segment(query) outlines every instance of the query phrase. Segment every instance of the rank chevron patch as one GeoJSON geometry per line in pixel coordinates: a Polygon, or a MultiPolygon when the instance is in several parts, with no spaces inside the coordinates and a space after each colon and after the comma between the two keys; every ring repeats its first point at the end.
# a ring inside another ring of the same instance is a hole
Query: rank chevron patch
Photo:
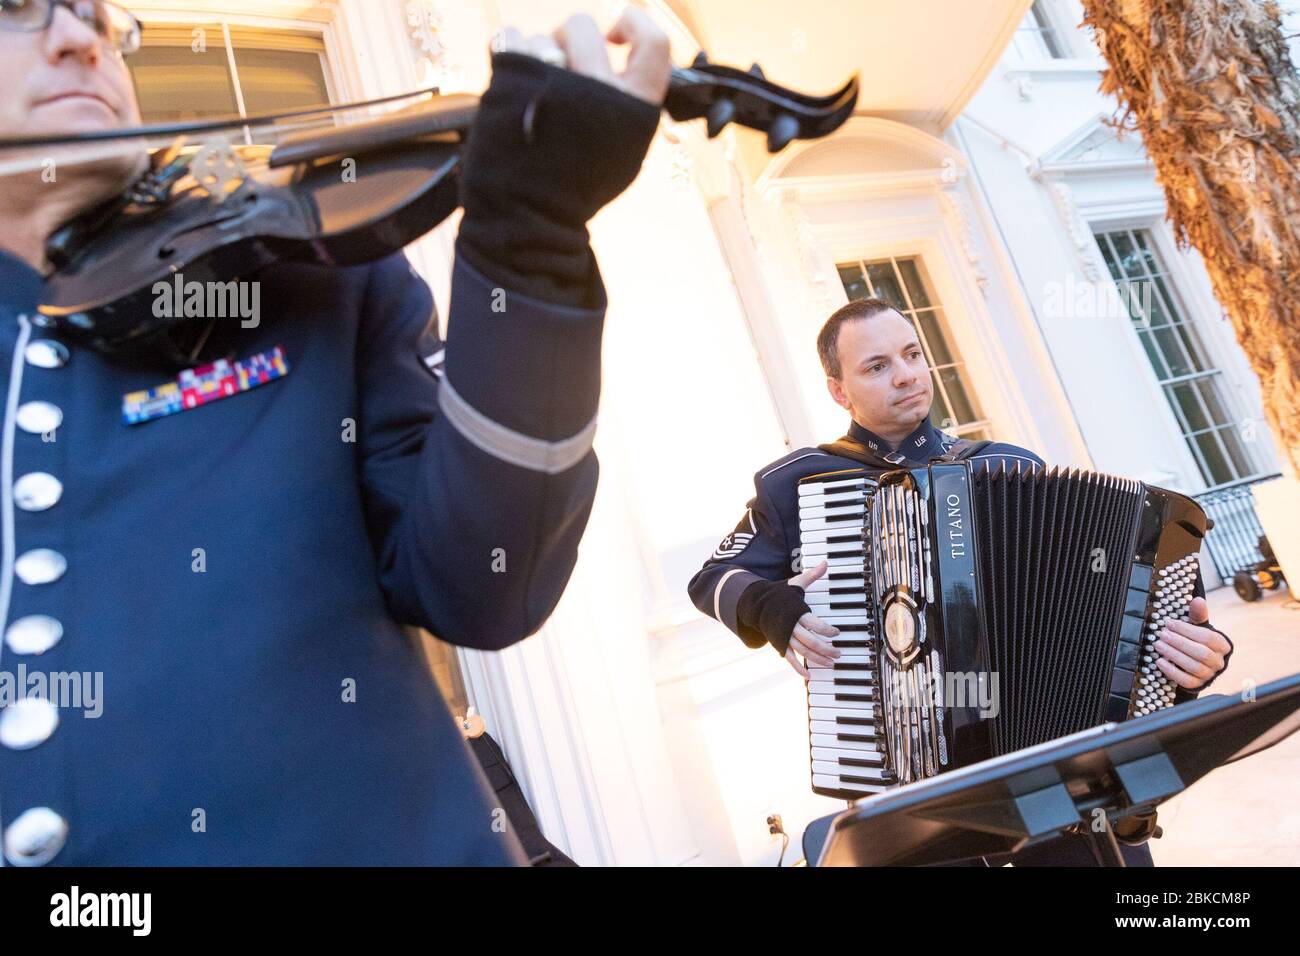
{"type": "Polygon", "coordinates": [[[714,560],[725,560],[737,556],[745,549],[753,538],[753,534],[742,532],[733,532],[725,537],[715,550],[712,556],[714,560]]]}

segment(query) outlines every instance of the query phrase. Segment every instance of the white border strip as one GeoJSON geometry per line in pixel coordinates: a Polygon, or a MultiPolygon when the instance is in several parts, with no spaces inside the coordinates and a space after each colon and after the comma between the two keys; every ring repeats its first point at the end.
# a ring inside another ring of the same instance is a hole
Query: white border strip
{"type": "MultiPolygon", "coordinates": [[[[4,639],[3,634],[7,626],[13,586],[15,555],[15,524],[13,506],[13,469],[16,413],[25,363],[25,350],[31,335],[31,327],[27,314],[19,314],[18,319],[20,331],[15,345],[11,368],[10,382],[5,406],[2,443],[0,447],[0,538],[3,550],[0,560],[0,658],[3,657],[4,639]]],[[[3,833],[3,807],[0,805],[0,833],[3,833]]],[[[0,866],[6,865],[4,853],[0,850],[0,866]]]]}

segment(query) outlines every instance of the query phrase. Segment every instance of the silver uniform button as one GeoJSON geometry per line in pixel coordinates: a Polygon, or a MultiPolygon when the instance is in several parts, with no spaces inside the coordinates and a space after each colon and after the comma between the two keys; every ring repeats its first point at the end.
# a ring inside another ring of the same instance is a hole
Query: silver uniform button
{"type": "Polygon", "coordinates": [[[22,476],[14,483],[14,499],[16,506],[25,511],[33,512],[47,510],[60,500],[63,490],[61,482],[51,474],[40,472],[33,472],[22,476]]]}
{"type": "Polygon", "coordinates": [[[0,744],[12,750],[26,750],[41,744],[51,736],[59,724],[58,708],[43,697],[24,697],[0,711],[0,744]]]}
{"type": "Polygon", "coordinates": [[[12,622],[5,633],[5,642],[12,651],[19,654],[40,654],[50,649],[60,641],[63,635],[63,627],[60,621],[47,615],[29,615],[12,622]]]}
{"type": "Polygon", "coordinates": [[[32,325],[41,328],[49,328],[55,325],[53,318],[38,312],[27,316],[32,325]]]}
{"type": "Polygon", "coordinates": [[[24,350],[24,356],[27,363],[33,366],[45,369],[56,369],[61,368],[67,364],[70,358],[70,352],[67,346],[58,340],[48,339],[41,339],[29,343],[24,350]]]}
{"type": "Polygon", "coordinates": [[[8,861],[14,866],[42,866],[54,858],[66,843],[69,828],[66,820],[48,807],[35,807],[22,812],[4,831],[4,854],[8,861]]]}
{"type": "Polygon", "coordinates": [[[61,409],[50,403],[42,401],[32,401],[19,406],[17,410],[16,419],[18,426],[26,432],[34,434],[42,434],[55,431],[62,424],[63,414],[61,409]]]}
{"type": "Polygon", "coordinates": [[[19,580],[28,585],[37,585],[51,583],[58,580],[66,571],[67,563],[63,555],[51,549],[35,549],[24,553],[16,559],[14,570],[19,580]]]}

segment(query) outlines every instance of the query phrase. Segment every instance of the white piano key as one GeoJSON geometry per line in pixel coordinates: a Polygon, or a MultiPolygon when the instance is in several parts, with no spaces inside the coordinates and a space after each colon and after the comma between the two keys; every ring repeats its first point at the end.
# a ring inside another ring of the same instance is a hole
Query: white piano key
{"type": "Polygon", "coordinates": [[[861,577],[854,577],[844,578],[832,577],[829,573],[805,587],[805,592],[810,596],[817,595],[834,590],[842,592],[832,596],[839,599],[853,599],[862,600],[865,593],[865,580],[861,577]]]}
{"type": "MultiPolygon", "coordinates": [[[[808,691],[814,698],[818,695],[847,696],[860,696],[867,697],[873,694],[874,685],[851,685],[828,681],[809,681],[808,686],[808,691]]],[[[846,705],[856,702],[839,700],[840,705],[846,705]]]]}
{"type": "Polygon", "coordinates": [[[873,720],[873,713],[857,710],[852,711],[840,709],[834,707],[810,706],[810,718],[814,723],[821,722],[828,723],[841,729],[836,732],[847,733],[856,733],[862,735],[873,735],[877,734],[875,722],[866,724],[854,722],[861,719],[873,720]]]}
{"type": "Polygon", "coordinates": [[[810,734],[834,737],[843,734],[866,737],[879,741],[880,737],[871,726],[849,724],[835,719],[819,719],[810,721],[810,734]]]}
{"type": "Polygon", "coordinates": [[[851,629],[855,627],[862,628],[868,626],[864,613],[864,609],[860,604],[856,607],[850,604],[823,604],[815,605],[809,601],[810,611],[824,622],[843,631],[845,627],[851,629]],[[860,623],[854,624],[855,619],[860,623]]]}
{"type": "Polygon", "coordinates": [[[837,762],[853,766],[857,769],[869,770],[873,767],[860,767],[851,762],[855,761],[866,761],[879,768],[883,759],[882,755],[876,751],[852,750],[837,746],[818,746],[815,742],[811,752],[814,760],[837,762]]]}
{"type": "Polygon", "coordinates": [[[820,788],[851,791],[865,793],[879,793],[891,789],[890,785],[861,783],[854,781],[841,781],[838,776],[827,774],[815,774],[813,776],[813,785],[820,788]]]}
{"type": "Polygon", "coordinates": [[[866,627],[871,623],[861,608],[848,610],[832,608],[828,605],[821,605],[823,613],[818,612],[809,601],[810,609],[825,622],[841,629],[856,626],[866,627]]]}
{"type": "Polygon", "coordinates": [[[823,531],[828,528],[843,529],[851,529],[858,532],[862,527],[862,521],[855,524],[846,520],[837,520],[829,518],[810,518],[804,522],[800,522],[800,531],[823,531]]]}
{"type": "Polygon", "coordinates": [[[870,781],[883,780],[886,773],[883,768],[869,767],[846,766],[836,762],[813,760],[813,774],[822,774],[859,777],[870,781]]]}
{"type": "Polygon", "coordinates": [[[831,694],[815,693],[809,693],[809,706],[815,708],[824,708],[844,712],[853,712],[853,716],[860,716],[870,718],[875,716],[875,705],[865,701],[855,701],[839,700],[831,694]]]}
{"type": "Polygon", "coordinates": [[[857,476],[816,482],[801,482],[798,486],[798,492],[801,497],[814,495],[835,493],[857,489],[863,489],[867,483],[863,476],[857,476]]]}
{"type": "Polygon", "coordinates": [[[831,544],[843,545],[848,544],[861,543],[863,536],[862,527],[847,526],[843,528],[811,530],[800,530],[800,537],[801,545],[815,546],[831,544]]]}
{"type": "Polygon", "coordinates": [[[865,522],[865,508],[860,504],[829,501],[821,504],[802,502],[798,512],[801,528],[808,519],[836,516],[848,521],[855,521],[860,526],[865,522]]]}
{"type": "Polygon", "coordinates": [[[863,681],[867,682],[860,684],[842,684],[846,687],[856,686],[869,688],[876,686],[873,670],[819,668],[815,667],[809,669],[810,681],[831,681],[838,684],[842,680],[863,681]]]}
{"type": "Polygon", "coordinates": [[[842,740],[834,733],[811,733],[810,738],[811,745],[814,749],[819,747],[858,752],[882,754],[884,749],[882,743],[875,741],[842,740]]]}

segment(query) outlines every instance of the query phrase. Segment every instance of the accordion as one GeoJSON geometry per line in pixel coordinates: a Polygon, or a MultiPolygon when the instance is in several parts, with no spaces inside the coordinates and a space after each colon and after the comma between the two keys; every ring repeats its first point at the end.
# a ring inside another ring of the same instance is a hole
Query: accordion
{"type": "Polygon", "coordinates": [[[1207,517],[1193,499],[1132,480],[1084,471],[977,468],[960,461],[870,476],[861,468],[812,476],[799,482],[801,558],[805,570],[827,560],[830,570],[806,590],[811,611],[841,632],[832,642],[842,653],[831,668],[811,668],[807,685],[813,791],[850,800],[1099,725],[1144,715],[1173,704],[1175,687],[1156,666],[1155,634],[1167,621],[1184,617],[1192,595],[1207,517]]]}

